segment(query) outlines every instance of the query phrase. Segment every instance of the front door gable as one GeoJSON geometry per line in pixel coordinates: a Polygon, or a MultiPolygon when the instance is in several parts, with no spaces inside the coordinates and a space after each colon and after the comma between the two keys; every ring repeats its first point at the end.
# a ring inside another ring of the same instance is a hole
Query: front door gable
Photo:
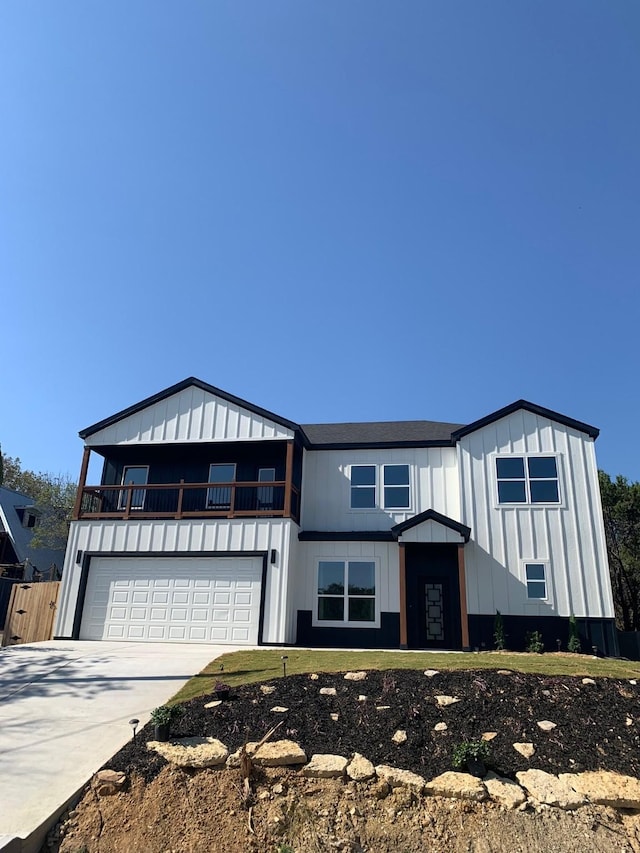
{"type": "Polygon", "coordinates": [[[416,543],[438,543],[463,544],[469,541],[471,532],[470,528],[432,509],[430,509],[390,528],[392,534],[399,544],[416,543]]]}

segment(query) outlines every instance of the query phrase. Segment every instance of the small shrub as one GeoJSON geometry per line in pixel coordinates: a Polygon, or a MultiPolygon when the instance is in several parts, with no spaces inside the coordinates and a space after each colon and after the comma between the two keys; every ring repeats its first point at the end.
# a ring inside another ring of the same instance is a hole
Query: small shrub
{"type": "Polygon", "coordinates": [[[569,619],[569,637],[567,647],[569,652],[578,653],[581,651],[581,642],[575,616],[572,614],[569,619]]]}
{"type": "Polygon", "coordinates": [[[184,713],[184,709],[179,705],[170,706],[166,705],[161,705],[151,711],[150,718],[153,724],[158,726],[167,725],[178,719],[184,713]]]}
{"type": "Polygon", "coordinates": [[[466,767],[468,761],[487,762],[489,755],[489,748],[487,742],[480,740],[462,742],[456,746],[453,752],[453,758],[452,760],[453,766],[459,769],[466,767]]]}
{"type": "Polygon", "coordinates": [[[504,629],[503,617],[499,610],[496,610],[496,613],[494,621],[494,643],[495,649],[501,651],[506,649],[506,635],[504,629]]]}
{"type": "Polygon", "coordinates": [[[221,681],[217,681],[213,690],[217,693],[224,692],[228,693],[231,689],[229,685],[221,681]]]}
{"type": "Polygon", "coordinates": [[[526,652],[542,654],[544,650],[544,643],[542,638],[542,634],[538,631],[534,631],[526,633],[526,652]]]}

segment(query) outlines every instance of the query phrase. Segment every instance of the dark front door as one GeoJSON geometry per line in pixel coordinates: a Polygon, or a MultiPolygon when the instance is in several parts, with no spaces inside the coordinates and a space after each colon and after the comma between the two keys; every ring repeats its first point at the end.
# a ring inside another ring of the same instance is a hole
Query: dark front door
{"type": "Polygon", "coordinates": [[[406,546],[407,634],[409,648],[433,648],[452,649],[461,648],[461,630],[457,546],[442,544],[417,544],[406,546]]]}

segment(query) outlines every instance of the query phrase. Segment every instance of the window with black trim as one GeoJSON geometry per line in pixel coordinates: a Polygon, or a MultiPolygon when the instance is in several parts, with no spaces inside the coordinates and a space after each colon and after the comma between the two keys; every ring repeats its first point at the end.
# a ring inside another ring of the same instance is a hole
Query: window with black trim
{"type": "MultiPolygon", "coordinates": [[[[231,493],[232,489],[230,485],[214,485],[207,489],[207,508],[210,509],[226,511],[230,509],[231,501],[231,493]]],[[[236,468],[235,463],[214,463],[210,465],[208,482],[214,484],[218,483],[222,484],[226,484],[234,482],[236,478],[236,468]]]]}
{"type": "Polygon", "coordinates": [[[411,505],[410,478],[409,464],[384,464],[380,466],[374,465],[352,465],[350,469],[351,483],[351,492],[350,505],[351,509],[373,509],[379,507],[385,509],[409,509],[411,505]]]}
{"type": "Polygon", "coordinates": [[[496,464],[498,503],[502,504],[521,503],[529,504],[560,503],[557,461],[555,456],[537,456],[519,456],[497,457],[496,464]]]}
{"type": "Polygon", "coordinates": [[[374,561],[358,560],[321,560],[318,564],[317,597],[317,621],[331,623],[354,623],[358,625],[365,623],[376,623],[376,565],[374,561]]]}
{"type": "Polygon", "coordinates": [[[527,599],[542,600],[547,599],[547,590],[546,567],[544,563],[525,563],[525,576],[527,591],[527,599]]]}

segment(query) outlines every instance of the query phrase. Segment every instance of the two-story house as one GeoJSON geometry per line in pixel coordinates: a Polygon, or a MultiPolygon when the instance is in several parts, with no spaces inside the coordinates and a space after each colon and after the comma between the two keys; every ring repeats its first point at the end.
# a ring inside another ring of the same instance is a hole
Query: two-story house
{"type": "Polygon", "coordinates": [[[616,653],[617,645],[594,448],[597,428],[522,400],[467,425],[423,421],[300,425],[191,377],[80,432],[85,444],[75,516],[70,530],[56,632],[59,638],[394,648],[492,648],[496,610],[502,612],[510,648],[522,648],[527,631],[541,630],[548,650],[567,641],[569,615],[576,615],[584,641],[606,653],[616,653]],[[86,482],[91,453],[102,457],[102,480],[95,486],[86,482]]]}

